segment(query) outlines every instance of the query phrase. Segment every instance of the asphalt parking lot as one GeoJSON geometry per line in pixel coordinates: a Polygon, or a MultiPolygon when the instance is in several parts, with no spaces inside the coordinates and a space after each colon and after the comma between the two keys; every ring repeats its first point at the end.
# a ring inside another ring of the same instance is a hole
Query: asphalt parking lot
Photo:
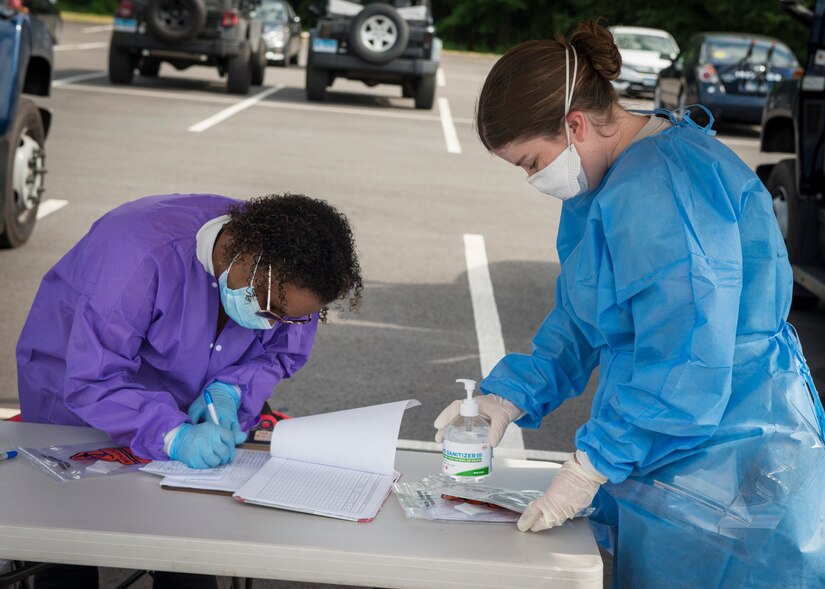
{"type": "MultiPolygon", "coordinates": [[[[305,101],[303,67],[268,68],[263,87],[254,87],[247,98],[229,95],[213,68],[194,68],[179,73],[164,63],[158,79],[137,78],[132,86],[111,86],[105,73],[110,30],[104,25],[67,22],[57,54],[52,98],[37,100],[52,109],[54,118],[47,146],[47,197],[32,239],[19,250],[0,251],[0,279],[4,284],[0,309],[0,408],[6,415],[17,410],[14,346],[43,274],[86,232],[97,217],[124,202],[147,195],[169,193],[213,193],[245,198],[272,193],[297,192],[328,200],[348,215],[355,231],[367,284],[360,313],[338,313],[319,330],[311,361],[295,378],[280,385],[272,405],[296,416],[417,397],[423,405],[408,412],[401,429],[401,447],[434,448],[432,421],[445,404],[463,393],[455,378],[477,378],[502,351],[529,351],[531,337],[553,304],[553,285],[560,268],[554,245],[561,204],[538,193],[525,182],[522,172],[489,155],[474,136],[472,121],[475,98],[495,57],[452,53],[444,55],[434,110],[417,112],[396,86],[369,87],[338,79],[324,104],[305,101]],[[479,346],[472,297],[494,296],[480,318],[501,333],[479,346]]],[[[574,432],[587,418],[593,387],[546,419],[543,429],[523,431],[523,446],[531,457],[556,458],[573,449],[574,432]]],[[[791,314],[821,392],[825,390],[825,310],[821,304],[815,311],[791,314]]],[[[758,154],[758,128],[723,128],[719,136],[751,165],[776,158],[758,154]]],[[[632,101],[636,107],[650,108],[650,101],[632,101]]]]}

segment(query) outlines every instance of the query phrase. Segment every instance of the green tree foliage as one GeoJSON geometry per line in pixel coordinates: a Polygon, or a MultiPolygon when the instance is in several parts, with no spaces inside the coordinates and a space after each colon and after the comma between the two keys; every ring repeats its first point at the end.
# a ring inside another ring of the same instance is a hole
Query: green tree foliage
{"type": "MultiPolygon", "coordinates": [[[[779,0],[682,0],[678,3],[647,0],[431,0],[438,33],[448,48],[502,53],[520,42],[532,39],[553,38],[558,30],[564,34],[571,33],[579,21],[603,17],[608,25],[643,26],[668,30],[682,46],[692,34],[702,31],[721,31],[744,32],[773,36],[787,43],[802,62],[807,54],[808,29],[779,9],[779,0]]],[[[58,0],[58,6],[64,10],[105,14],[113,14],[120,0],[58,0]]],[[[313,26],[316,20],[308,7],[321,4],[321,0],[296,0],[291,2],[302,18],[305,28],[313,26]]],[[[802,3],[811,8],[812,0],[802,3]]]]}
{"type": "Polygon", "coordinates": [[[679,3],[645,0],[434,0],[433,9],[439,33],[448,47],[481,51],[501,52],[518,43],[529,39],[552,38],[557,31],[570,34],[579,21],[603,17],[608,25],[644,26],[668,30],[682,46],[693,33],[704,31],[748,32],[776,37],[788,44],[800,59],[804,59],[807,49],[808,29],[780,10],[778,0],[683,0],[679,3]]]}

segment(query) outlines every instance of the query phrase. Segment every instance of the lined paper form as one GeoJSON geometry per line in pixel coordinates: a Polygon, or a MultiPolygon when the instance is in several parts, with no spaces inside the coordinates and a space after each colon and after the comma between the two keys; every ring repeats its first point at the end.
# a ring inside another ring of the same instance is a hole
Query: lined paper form
{"type": "Polygon", "coordinates": [[[270,453],[272,457],[255,475],[233,495],[238,501],[350,520],[368,521],[375,517],[399,475],[394,469],[395,449],[403,413],[408,408],[420,405],[416,399],[281,421],[273,431],[270,453]]]}
{"type": "Polygon", "coordinates": [[[320,514],[351,520],[362,520],[374,517],[387,495],[396,476],[368,472],[272,457],[244,487],[242,491],[247,498],[243,501],[320,514]]]}
{"type": "Polygon", "coordinates": [[[196,475],[184,477],[166,477],[160,481],[160,486],[167,488],[186,488],[217,491],[234,492],[238,490],[257,473],[270,458],[270,453],[258,450],[237,449],[232,462],[225,467],[224,474],[220,479],[208,478],[201,478],[196,475]]]}

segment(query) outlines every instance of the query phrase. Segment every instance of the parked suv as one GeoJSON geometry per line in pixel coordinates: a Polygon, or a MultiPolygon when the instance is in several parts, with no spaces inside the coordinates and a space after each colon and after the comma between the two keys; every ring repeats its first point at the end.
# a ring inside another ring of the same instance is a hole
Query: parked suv
{"type": "Polygon", "coordinates": [[[0,247],[7,248],[20,246],[27,241],[33,231],[44,190],[45,158],[45,143],[51,120],[51,112],[39,107],[22,93],[48,96],[50,92],[53,58],[52,37],[45,22],[6,5],[0,5],[0,247]]]}
{"type": "Polygon", "coordinates": [[[380,83],[401,85],[403,97],[414,98],[416,109],[431,109],[435,94],[435,77],[439,64],[442,44],[435,34],[429,0],[396,0],[392,2],[377,2],[338,0],[327,0],[310,8],[318,17],[317,26],[311,30],[306,71],[306,93],[309,100],[320,101],[325,99],[327,87],[338,77],[362,81],[370,87],[380,83]]]}
{"type": "Polygon", "coordinates": [[[782,0],[781,7],[809,28],[809,48],[801,75],[776,85],[768,96],[764,106],[760,146],[762,152],[787,154],[787,158],[772,164],[760,164],[755,170],[772,194],[775,213],[784,237],[793,271],[795,283],[793,304],[798,309],[814,308],[820,299],[825,301],[825,37],[825,3],[817,2],[812,10],[793,0],[782,0]]]}
{"type": "Polygon", "coordinates": [[[266,65],[266,48],[262,40],[262,22],[251,15],[259,0],[122,0],[117,12],[109,52],[109,78],[115,84],[131,84],[136,68],[142,76],[157,77],[161,62],[167,62],[180,71],[196,64],[217,67],[221,76],[226,75],[229,93],[247,94],[250,86],[262,84],[266,65]]]}

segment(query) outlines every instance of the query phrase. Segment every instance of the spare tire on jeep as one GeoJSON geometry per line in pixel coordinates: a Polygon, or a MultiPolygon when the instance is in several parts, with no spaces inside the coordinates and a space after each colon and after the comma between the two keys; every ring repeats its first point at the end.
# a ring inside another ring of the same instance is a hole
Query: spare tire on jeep
{"type": "Polygon", "coordinates": [[[350,31],[350,41],[352,49],[360,58],[371,63],[386,63],[400,56],[406,48],[409,40],[409,26],[394,7],[377,2],[366,6],[352,20],[350,31]]]}
{"type": "Polygon", "coordinates": [[[145,14],[147,29],[160,39],[170,43],[181,43],[196,37],[206,22],[207,10],[204,0],[148,0],[145,14]]]}

